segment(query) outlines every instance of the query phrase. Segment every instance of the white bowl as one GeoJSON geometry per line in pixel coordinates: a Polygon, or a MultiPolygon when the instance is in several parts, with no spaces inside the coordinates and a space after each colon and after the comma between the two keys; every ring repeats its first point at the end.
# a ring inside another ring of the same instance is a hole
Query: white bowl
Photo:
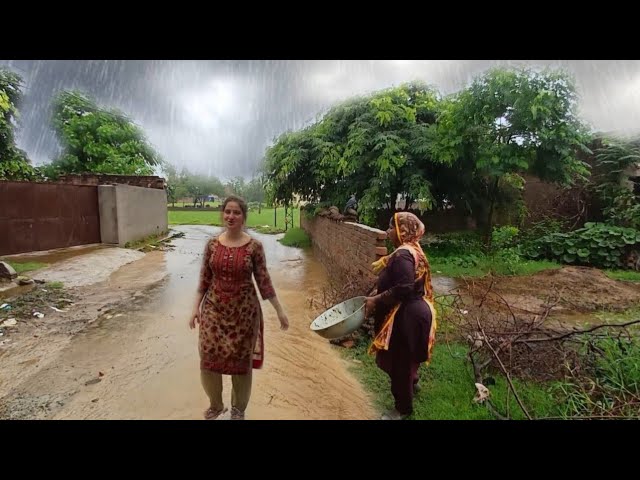
{"type": "Polygon", "coordinates": [[[317,317],[310,325],[310,329],[322,337],[329,339],[339,338],[349,334],[355,331],[364,323],[365,319],[364,310],[366,297],[361,296],[352,298],[334,306],[317,317]]]}

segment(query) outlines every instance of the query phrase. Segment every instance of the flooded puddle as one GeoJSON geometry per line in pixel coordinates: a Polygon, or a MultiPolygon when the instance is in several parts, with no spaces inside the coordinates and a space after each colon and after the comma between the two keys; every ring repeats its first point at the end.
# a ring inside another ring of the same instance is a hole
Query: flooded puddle
{"type": "Polygon", "coordinates": [[[104,249],[113,248],[111,247],[99,244],[99,245],[80,246],[54,250],[43,252],[35,252],[27,254],[20,254],[2,257],[12,262],[21,263],[36,262],[46,264],[52,264],[71,259],[104,249]]]}

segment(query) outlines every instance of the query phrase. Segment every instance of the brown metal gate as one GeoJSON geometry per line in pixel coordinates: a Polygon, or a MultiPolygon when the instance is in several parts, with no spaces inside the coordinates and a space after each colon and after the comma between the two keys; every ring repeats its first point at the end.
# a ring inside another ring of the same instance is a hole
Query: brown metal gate
{"type": "Polygon", "coordinates": [[[46,183],[18,182],[8,182],[0,181],[0,255],[4,255],[61,248],[79,245],[97,243],[101,242],[97,186],[86,186],[46,183]]]}

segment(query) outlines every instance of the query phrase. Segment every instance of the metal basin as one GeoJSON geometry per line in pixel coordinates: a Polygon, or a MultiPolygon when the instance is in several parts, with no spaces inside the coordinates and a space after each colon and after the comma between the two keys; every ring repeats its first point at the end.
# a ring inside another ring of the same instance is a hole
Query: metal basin
{"type": "Polygon", "coordinates": [[[317,317],[310,325],[310,329],[322,337],[329,339],[333,339],[345,336],[355,331],[364,323],[365,319],[364,310],[366,297],[361,296],[352,298],[334,306],[317,317]]]}

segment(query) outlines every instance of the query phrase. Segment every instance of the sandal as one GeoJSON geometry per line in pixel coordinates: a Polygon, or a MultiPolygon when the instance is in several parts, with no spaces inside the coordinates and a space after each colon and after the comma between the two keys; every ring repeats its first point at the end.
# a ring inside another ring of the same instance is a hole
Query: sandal
{"type": "Polygon", "coordinates": [[[235,407],[232,407],[231,412],[231,420],[244,420],[244,413],[245,412],[241,411],[235,407]]]}
{"type": "Polygon", "coordinates": [[[204,411],[204,419],[207,420],[215,420],[227,411],[227,410],[224,406],[221,410],[215,411],[213,411],[211,407],[204,411]]]}

